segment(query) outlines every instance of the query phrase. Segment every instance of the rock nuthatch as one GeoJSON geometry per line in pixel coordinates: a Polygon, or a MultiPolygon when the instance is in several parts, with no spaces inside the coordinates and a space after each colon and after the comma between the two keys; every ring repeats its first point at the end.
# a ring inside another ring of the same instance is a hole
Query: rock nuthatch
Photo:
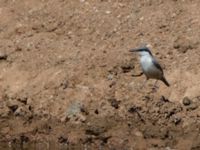
{"type": "Polygon", "coordinates": [[[155,59],[150,50],[147,46],[142,46],[144,47],[133,49],[131,49],[130,52],[139,52],[140,56],[140,62],[143,72],[146,76],[146,82],[149,79],[154,79],[163,81],[165,84],[165,85],[169,87],[170,86],[165,77],[164,74],[163,70],[157,60],[155,59]]]}

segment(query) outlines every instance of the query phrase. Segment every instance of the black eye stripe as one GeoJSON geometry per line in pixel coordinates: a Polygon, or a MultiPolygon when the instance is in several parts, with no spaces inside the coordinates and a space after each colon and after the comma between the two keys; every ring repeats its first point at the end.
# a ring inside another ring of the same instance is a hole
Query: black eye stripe
{"type": "Polygon", "coordinates": [[[141,51],[147,52],[151,55],[152,55],[151,51],[147,48],[141,48],[141,51]]]}

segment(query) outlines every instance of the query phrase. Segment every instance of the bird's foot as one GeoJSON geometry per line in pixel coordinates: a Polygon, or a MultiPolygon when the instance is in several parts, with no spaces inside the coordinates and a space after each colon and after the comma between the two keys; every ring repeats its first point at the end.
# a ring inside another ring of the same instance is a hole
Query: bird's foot
{"type": "Polygon", "coordinates": [[[159,86],[154,85],[152,88],[152,93],[156,93],[159,88],[159,86]]]}

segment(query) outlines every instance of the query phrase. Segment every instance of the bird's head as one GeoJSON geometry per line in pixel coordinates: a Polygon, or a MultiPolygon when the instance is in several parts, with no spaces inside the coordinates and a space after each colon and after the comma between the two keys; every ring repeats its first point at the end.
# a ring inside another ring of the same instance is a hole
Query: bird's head
{"type": "Polygon", "coordinates": [[[147,55],[152,55],[152,54],[149,48],[145,45],[146,46],[143,46],[139,48],[130,49],[129,51],[132,52],[140,52],[138,53],[142,56],[147,55]]]}

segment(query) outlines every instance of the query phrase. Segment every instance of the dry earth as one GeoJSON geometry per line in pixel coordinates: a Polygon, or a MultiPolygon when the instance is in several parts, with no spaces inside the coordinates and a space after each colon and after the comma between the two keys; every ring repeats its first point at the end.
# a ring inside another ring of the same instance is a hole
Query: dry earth
{"type": "Polygon", "coordinates": [[[0,0],[0,117],[0,149],[78,149],[147,150],[168,150],[173,149],[190,150],[200,150],[200,144],[200,25],[200,0],[194,0],[62,0],[0,0]],[[159,88],[156,93],[152,91],[153,80],[149,80],[144,89],[139,89],[145,79],[144,75],[138,76],[141,72],[137,56],[128,52],[130,48],[138,47],[142,43],[150,43],[152,51],[164,68],[165,76],[172,86],[166,87],[162,82],[158,82],[159,88]]]}

